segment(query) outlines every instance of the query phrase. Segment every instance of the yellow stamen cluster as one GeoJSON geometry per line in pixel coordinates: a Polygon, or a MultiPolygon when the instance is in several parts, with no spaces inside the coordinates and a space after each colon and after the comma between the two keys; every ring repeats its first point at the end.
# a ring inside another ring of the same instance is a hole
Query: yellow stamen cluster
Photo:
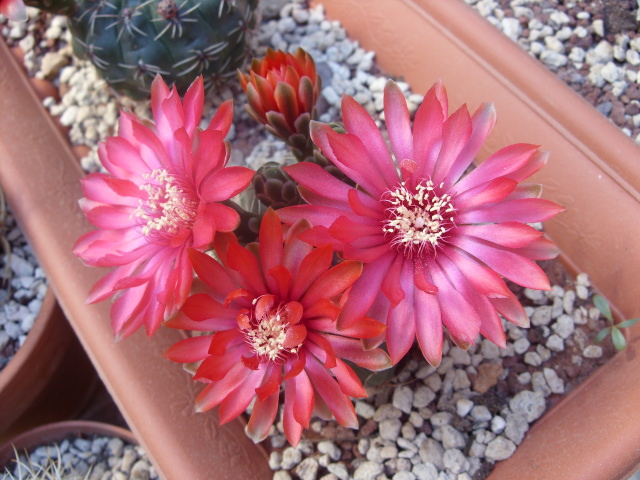
{"type": "Polygon", "coordinates": [[[140,204],[133,215],[142,221],[142,234],[148,237],[156,233],[175,235],[181,228],[191,228],[197,212],[197,202],[193,199],[178,186],[175,178],[164,169],[155,169],[150,174],[146,174],[144,178],[154,180],[139,187],[148,194],[146,201],[140,200],[140,204]]]}
{"type": "MultiPolygon", "coordinates": [[[[410,258],[424,254],[427,247],[436,248],[443,236],[454,224],[454,208],[450,201],[452,196],[445,194],[438,195],[432,180],[417,185],[412,192],[403,181],[394,191],[389,191],[385,199],[389,205],[386,210],[387,216],[384,222],[383,230],[385,234],[392,235],[391,245],[403,251],[410,258]]],[[[439,188],[443,187],[442,183],[439,188]]]]}

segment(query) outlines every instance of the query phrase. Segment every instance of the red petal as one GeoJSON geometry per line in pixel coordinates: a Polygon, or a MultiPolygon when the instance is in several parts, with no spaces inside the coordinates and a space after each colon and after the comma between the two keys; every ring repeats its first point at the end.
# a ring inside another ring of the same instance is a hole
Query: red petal
{"type": "Polygon", "coordinates": [[[262,401],[259,399],[255,402],[251,416],[245,430],[246,434],[254,443],[258,443],[266,439],[278,413],[279,398],[279,394],[273,394],[262,401]]]}
{"type": "Polygon", "coordinates": [[[260,256],[260,260],[262,264],[262,269],[265,273],[277,266],[281,265],[283,252],[283,236],[282,225],[277,215],[273,209],[269,208],[265,213],[260,224],[259,238],[260,256]]]}
{"type": "MultiPolygon", "coordinates": [[[[329,245],[315,249],[303,258],[295,277],[291,294],[291,299],[300,299],[321,276],[328,271],[333,259],[333,251],[329,245]]],[[[311,305],[311,302],[306,305],[311,305]]]]}
{"type": "Polygon", "coordinates": [[[175,362],[182,363],[189,363],[199,361],[208,356],[208,351],[212,336],[210,335],[203,335],[184,339],[172,345],[164,354],[165,357],[175,362]]]}
{"type": "Polygon", "coordinates": [[[357,280],[363,269],[362,263],[357,261],[348,260],[340,263],[324,273],[311,285],[302,298],[301,302],[305,307],[312,305],[321,299],[329,299],[343,292],[357,280]]]}
{"type": "Polygon", "coordinates": [[[354,407],[351,401],[341,390],[337,382],[319,362],[315,358],[310,357],[306,370],[312,383],[321,397],[329,408],[339,423],[344,426],[351,428],[358,428],[358,423],[354,407]]]}

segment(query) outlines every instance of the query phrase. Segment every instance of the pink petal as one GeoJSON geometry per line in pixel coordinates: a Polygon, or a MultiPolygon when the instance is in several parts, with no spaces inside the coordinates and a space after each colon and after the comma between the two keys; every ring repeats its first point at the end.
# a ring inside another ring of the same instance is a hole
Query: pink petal
{"type": "Polygon", "coordinates": [[[316,194],[324,200],[322,204],[339,208],[347,208],[347,192],[352,188],[345,183],[339,180],[324,169],[318,165],[310,162],[301,162],[283,168],[283,170],[293,178],[297,182],[311,192],[316,194]]]}
{"type": "Polygon", "coordinates": [[[200,190],[201,198],[208,203],[219,202],[229,199],[244,190],[249,184],[254,176],[255,172],[249,168],[237,166],[226,167],[209,175],[207,175],[200,186],[200,190]]]}
{"type": "Polygon", "coordinates": [[[476,223],[495,223],[508,222],[512,221],[526,223],[532,223],[544,221],[563,211],[564,208],[548,200],[533,198],[520,199],[504,201],[496,204],[478,207],[477,209],[467,210],[460,213],[458,217],[458,221],[465,224],[476,223]]]}
{"type": "Polygon", "coordinates": [[[414,179],[432,178],[435,165],[442,141],[442,126],[448,114],[448,104],[447,95],[442,82],[438,81],[427,93],[416,113],[414,122],[413,149],[413,160],[418,164],[418,168],[414,173],[414,179]]]}
{"type": "Polygon", "coordinates": [[[473,161],[494,126],[496,122],[496,112],[493,103],[485,103],[478,108],[471,119],[472,123],[472,131],[471,136],[451,167],[447,176],[444,180],[444,184],[443,189],[448,191],[451,186],[457,182],[460,177],[473,161]]]}
{"type": "MultiPolygon", "coordinates": [[[[403,300],[405,293],[401,285],[401,272],[403,268],[403,262],[406,258],[401,254],[396,254],[395,258],[382,282],[382,291],[389,300],[392,308],[394,308],[403,300]]],[[[405,263],[413,263],[408,258],[405,263]]]]}
{"type": "Polygon", "coordinates": [[[547,260],[555,258],[559,255],[560,251],[557,245],[548,239],[542,237],[529,244],[524,247],[518,249],[516,253],[525,257],[531,260],[547,260]]]}
{"type": "Polygon", "coordinates": [[[386,340],[389,353],[391,360],[394,365],[400,361],[412,346],[415,339],[416,331],[415,321],[414,302],[413,266],[412,262],[404,262],[400,276],[400,280],[401,286],[404,292],[404,298],[396,307],[392,307],[387,318],[387,327],[386,340]]]}
{"type": "Polygon", "coordinates": [[[438,299],[440,303],[440,309],[443,323],[447,328],[452,339],[460,348],[465,349],[472,345],[479,332],[480,320],[476,312],[470,304],[451,282],[450,276],[448,279],[449,272],[445,273],[437,262],[434,261],[429,263],[432,276],[439,289],[438,294],[438,299]]]}
{"type": "Polygon", "coordinates": [[[340,216],[346,213],[343,209],[324,206],[308,205],[295,205],[297,206],[285,207],[278,210],[278,215],[282,222],[286,224],[292,224],[302,219],[306,219],[314,226],[323,226],[329,228],[334,221],[340,216]]]}
{"type": "Polygon", "coordinates": [[[452,166],[465,147],[470,138],[472,131],[471,119],[468,111],[466,105],[463,105],[444,122],[442,128],[442,142],[432,179],[434,184],[438,185],[446,179],[452,166]]]}
{"type": "Polygon", "coordinates": [[[498,312],[509,321],[522,328],[527,328],[531,325],[527,314],[517,298],[511,292],[511,295],[505,298],[488,298],[489,301],[498,312]]]}
{"type": "Polygon", "coordinates": [[[361,276],[353,285],[337,321],[337,329],[351,328],[359,319],[365,315],[373,303],[380,290],[383,279],[396,255],[390,254],[378,259],[368,264],[364,265],[361,276]]]}
{"type": "Polygon", "coordinates": [[[458,211],[467,211],[474,208],[484,208],[485,204],[489,204],[501,201],[511,194],[517,186],[517,182],[511,179],[503,177],[499,177],[495,179],[466,191],[453,199],[452,203],[458,211]]]}
{"type": "Polygon", "coordinates": [[[440,308],[440,304],[436,296],[424,292],[416,288],[414,292],[415,326],[417,340],[423,355],[430,365],[436,367],[440,364],[442,356],[443,336],[443,329],[440,308]]]}
{"type": "Polygon", "coordinates": [[[538,150],[529,160],[529,161],[515,171],[509,174],[509,177],[514,179],[519,182],[520,182],[529,177],[535,173],[548,163],[549,155],[550,155],[548,151],[542,151],[538,150]]]}
{"type": "Polygon", "coordinates": [[[192,82],[184,96],[183,101],[184,118],[183,123],[185,129],[189,136],[192,137],[195,130],[198,126],[202,117],[204,102],[204,84],[202,76],[200,75],[192,82]]]}
{"type": "Polygon", "coordinates": [[[534,155],[538,149],[538,145],[522,144],[514,144],[503,148],[489,157],[482,163],[468,174],[460,179],[458,183],[454,185],[450,191],[451,195],[458,194],[491,180],[497,177],[506,176],[524,166],[534,155]]]}
{"type": "Polygon", "coordinates": [[[233,105],[232,100],[227,100],[221,104],[218,108],[207,129],[220,131],[225,138],[228,133],[232,123],[233,111],[233,105]]]}
{"type": "Polygon", "coordinates": [[[474,239],[474,237],[456,237],[451,239],[451,243],[474,256],[501,275],[514,282],[525,287],[542,290],[550,290],[549,280],[544,272],[540,267],[530,260],[515,253],[490,246],[479,240],[474,239]]]}
{"type": "Polygon", "coordinates": [[[356,189],[350,189],[348,192],[348,201],[350,209],[357,215],[363,217],[368,217],[377,221],[382,221],[384,218],[384,210],[381,206],[380,201],[372,198],[372,197],[361,191],[356,189]]]}
{"type": "Polygon", "coordinates": [[[384,350],[380,349],[365,350],[360,340],[338,336],[331,336],[331,343],[337,356],[345,360],[352,362],[357,365],[368,370],[374,371],[378,371],[386,369],[392,366],[391,360],[384,350]]]}
{"type": "Polygon", "coordinates": [[[146,194],[134,183],[129,180],[117,178],[101,173],[92,173],[81,179],[82,189],[85,197],[93,201],[105,203],[125,205],[137,207],[139,203],[138,200],[146,198],[146,194]]]}
{"type": "Polygon", "coordinates": [[[339,134],[333,131],[327,133],[327,137],[332,150],[337,158],[334,162],[347,176],[353,180],[368,193],[374,197],[378,198],[387,190],[393,187],[397,177],[391,178],[382,177],[374,170],[369,168],[370,160],[362,141],[354,135],[348,134],[339,134]]]}
{"type": "MultiPolygon", "coordinates": [[[[384,105],[385,121],[387,128],[392,149],[398,162],[405,159],[413,159],[413,139],[407,101],[401,90],[395,82],[388,80],[385,86],[384,93],[384,105]]],[[[397,175],[391,175],[387,178],[393,178],[397,175]]]]}
{"type": "Polygon", "coordinates": [[[500,245],[511,248],[519,248],[529,244],[543,235],[542,233],[531,226],[517,222],[506,222],[499,224],[461,225],[456,228],[456,234],[471,236],[500,245]]]}
{"type": "Polygon", "coordinates": [[[381,244],[384,240],[382,228],[380,223],[373,220],[366,222],[355,222],[345,216],[339,216],[329,228],[329,234],[342,242],[347,243],[353,242],[358,239],[364,236],[379,236],[381,244]]]}
{"type": "Polygon", "coordinates": [[[387,146],[380,133],[379,129],[367,111],[351,97],[345,95],[342,99],[342,111],[343,121],[347,131],[361,139],[371,161],[370,166],[375,169],[379,173],[381,177],[389,179],[397,179],[397,174],[387,146]]]}
{"type": "Polygon", "coordinates": [[[502,279],[495,271],[482,264],[463,250],[453,247],[447,249],[441,253],[449,258],[461,271],[476,291],[481,294],[490,297],[506,297],[512,294],[502,279]]]}

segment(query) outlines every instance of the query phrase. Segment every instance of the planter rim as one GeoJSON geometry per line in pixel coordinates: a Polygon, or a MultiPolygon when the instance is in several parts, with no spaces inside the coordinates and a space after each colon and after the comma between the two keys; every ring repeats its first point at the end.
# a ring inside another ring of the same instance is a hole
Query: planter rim
{"type": "Polygon", "coordinates": [[[68,437],[81,434],[94,435],[119,438],[130,444],[137,445],[138,441],[131,431],[121,427],[101,422],[84,420],[68,420],[42,425],[26,431],[22,432],[0,446],[0,470],[6,467],[8,462],[14,457],[14,451],[22,452],[31,450],[39,446],[61,441],[68,437]]]}

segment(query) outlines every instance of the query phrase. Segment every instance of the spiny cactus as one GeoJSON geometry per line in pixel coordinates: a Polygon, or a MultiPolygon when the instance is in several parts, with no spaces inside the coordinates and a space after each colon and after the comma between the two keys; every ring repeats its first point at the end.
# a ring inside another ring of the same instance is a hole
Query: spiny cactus
{"type": "Polygon", "coordinates": [[[237,69],[242,66],[249,53],[249,36],[256,23],[255,11],[258,0],[77,0],[74,5],[73,0],[27,0],[28,4],[54,13],[68,15],[74,53],[80,58],[88,59],[96,66],[100,74],[114,89],[135,99],[149,98],[151,82],[159,72],[168,84],[175,84],[182,95],[198,75],[202,74],[207,88],[215,87],[232,79],[237,69]]]}

